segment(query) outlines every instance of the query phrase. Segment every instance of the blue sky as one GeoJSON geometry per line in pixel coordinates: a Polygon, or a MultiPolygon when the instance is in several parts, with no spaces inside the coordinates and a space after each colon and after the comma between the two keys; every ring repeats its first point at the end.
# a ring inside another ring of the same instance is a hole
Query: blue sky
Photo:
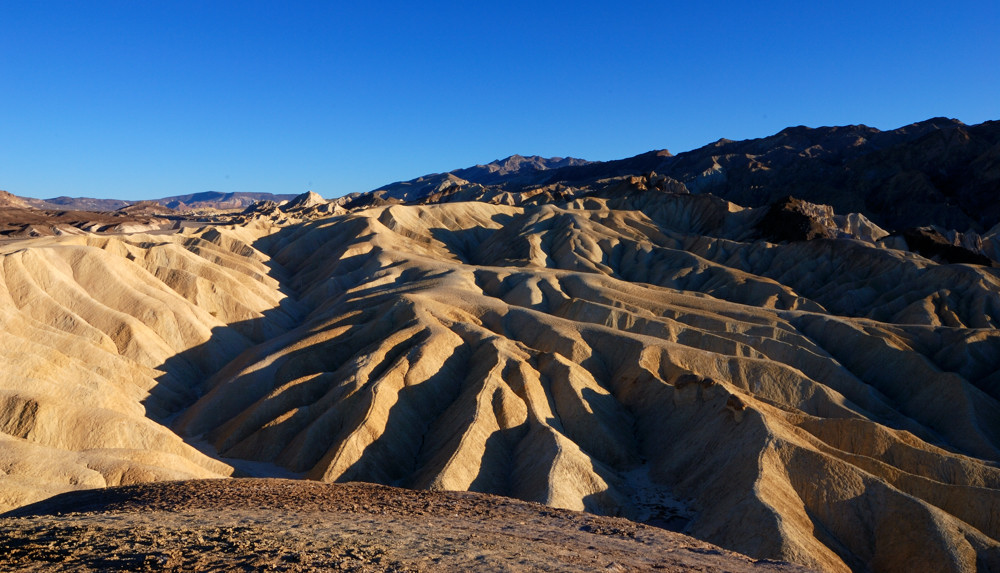
{"type": "Polygon", "coordinates": [[[113,2],[0,0],[0,188],[22,196],[47,197],[62,195],[140,199],[212,190],[299,193],[311,188],[328,198],[422,175],[483,163],[517,153],[609,160],[664,147],[678,153],[716,140],[764,137],[791,125],[865,124],[887,130],[935,116],[955,117],[969,124],[1000,118],[1000,1],[900,2],[504,2],[240,2],[134,0],[113,2]]]}

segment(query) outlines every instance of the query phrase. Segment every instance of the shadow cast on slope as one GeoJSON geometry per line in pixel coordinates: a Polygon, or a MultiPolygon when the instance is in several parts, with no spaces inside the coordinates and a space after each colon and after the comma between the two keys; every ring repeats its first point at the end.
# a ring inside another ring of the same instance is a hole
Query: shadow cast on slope
{"type": "MultiPolygon", "coordinates": [[[[241,356],[256,347],[264,345],[302,325],[311,310],[300,303],[290,280],[293,275],[279,263],[269,258],[265,263],[268,268],[268,276],[278,283],[278,290],[284,297],[277,306],[263,311],[255,318],[213,327],[209,338],[202,343],[172,356],[155,368],[163,373],[156,378],[156,384],[142,402],[146,417],[169,428],[193,448],[210,457],[234,466],[234,476],[293,477],[293,473],[277,467],[270,468],[250,460],[236,460],[220,456],[214,448],[202,442],[202,436],[188,436],[177,432],[173,426],[176,419],[209,391],[214,378],[240,361],[241,356]]],[[[288,227],[259,239],[250,246],[260,252],[271,256],[270,249],[282,244],[281,236],[290,236],[297,230],[293,227],[288,227]]]]}
{"type": "MultiPolygon", "coordinates": [[[[283,446],[317,422],[319,428],[329,423],[306,411],[320,399],[338,404],[349,392],[341,368],[350,366],[352,359],[380,342],[384,334],[370,327],[386,304],[392,305],[408,292],[408,285],[433,280],[438,275],[407,268],[390,282],[364,287],[374,273],[396,266],[367,265],[379,257],[377,251],[349,256],[334,261],[337,285],[332,287],[331,296],[308,305],[294,289],[303,274],[315,274],[318,265],[307,256],[292,270],[271,259],[269,276],[278,281],[287,298],[277,307],[264,311],[259,317],[213,328],[209,340],[169,358],[157,368],[163,372],[144,404],[148,417],[172,429],[188,444],[204,454],[235,467],[237,475],[296,477],[322,475],[322,468],[315,467],[327,456],[312,449],[281,461],[282,447],[267,448],[266,437],[284,438],[283,446]],[[301,384],[283,407],[292,415],[271,421],[263,433],[247,425],[224,437],[246,412],[257,407],[284,384],[308,374],[310,380],[301,384]],[[226,390],[224,403],[216,401],[217,408],[200,404],[199,420],[193,430],[183,420],[191,407],[246,366],[265,363],[254,377],[239,377],[234,381],[247,387],[226,390]],[[321,348],[306,346],[287,351],[276,362],[262,361],[262,356],[290,347],[319,330],[345,329],[336,336],[345,344],[326,341],[321,348]],[[344,319],[326,320],[332,307],[351,308],[344,319]]],[[[382,435],[367,446],[337,481],[352,479],[398,484],[415,471],[428,427],[454,401],[461,388],[461,370],[468,362],[468,352],[460,348],[446,358],[437,373],[415,385],[403,388],[398,399],[385,417],[382,435]],[[398,444],[400,435],[411,438],[398,444]]],[[[289,227],[254,243],[253,247],[269,255],[287,248],[290,241],[301,235],[301,228],[289,227]]],[[[400,352],[386,358],[390,364],[403,359],[415,361],[424,350],[419,341],[410,340],[400,352]]],[[[349,403],[353,411],[360,402],[376,400],[369,382],[349,403]]],[[[330,443],[345,432],[330,427],[330,443]]]]}

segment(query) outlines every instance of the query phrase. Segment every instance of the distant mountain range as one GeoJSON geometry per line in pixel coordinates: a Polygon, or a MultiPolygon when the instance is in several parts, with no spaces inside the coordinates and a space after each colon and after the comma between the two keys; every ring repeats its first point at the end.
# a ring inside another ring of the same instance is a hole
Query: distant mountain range
{"type": "Polygon", "coordinates": [[[61,196],[49,199],[19,198],[32,208],[47,210],[102,211],[115,211],[139,203],[156,203],[173,210],[184,211],[211,209],[225,210],[242,209],[257,201],[270,200],[278,202],[293,199],[297,194],[281,194],[238,192],[226,193],[214,191],[207,191],[198,193],[174,196],[144,201],[61,196]]]}
{"type": "Polygon", "coordinates": [[[419,201],[448,191],[470,186],[507,185],[518,183],[525,185],[534,184],[548,172],[560,168],[585,165],[593,163],[582,159],[572,158],[511,155],[505,159],[495,160],[487,164],[454,170],[446,173],[429,174],[411,180],[392,183],[378,188],[367,193],[355,193],[341,198],[340,202],[347,204],[351,203],[366,204],[375,201],[419,201]]]}
{"type": "Polygon", "coordinates": [[[653,175],[673,191],[713,195],[749,207],[765,206],[789,195],[814,203],[831,205],[837,213],[859,212],[889,230],[934,225],[949,229],[983,232],[1000,223],[1000,121],[968,126],[955,119],[935,118],[888,131],[860,125],[813,128],[794,126],[766,138],[738,141],[723,139],[698,149],[674,155],[666,150],[655,150],[629,158],[603,162],[569,159],[514,156],[485,165],[390,184],[365,194],[350,196],[345,203],[359,206],[386,201],[428,203],[473,200],[497,202],[543,201],[586,190],[604,192],[607,183],[617,178],[653,175]]]}
{"type": "MultiPolygon", "coordinates": [[[[885,132],[863,125],[832,127],[789,127],[770,137],[742,141],[722,140],[675,156],[666,150],[655,150],[621,160],[595,162],[569,157],[512,156],[489,163],[392,183],[365,193],[352,193],[335,201],[350,210],[385,203],[432,203],[468,200],[511,203],[538,202],[604,191],[630,177],[643,177],[670,191],[712,195],[749,207],[765,206],[787,196],[830,206],[838,213],[858,212],[889,231],[931,225],[962,231],[986,232],[1000,221],[1000,122],[992,121],[970,126],[954,119],[934,118],[885,132]]],[[[287,201],[297,196],[293,194],[207,192],[160,198],[151,202],[179,211],[244,209],[256,201],[287,201]]],[[[59,197],[45,200],[18,197],[33,208],[52,210],[113,211],[138,202],[123,200],[59,197]]]]}

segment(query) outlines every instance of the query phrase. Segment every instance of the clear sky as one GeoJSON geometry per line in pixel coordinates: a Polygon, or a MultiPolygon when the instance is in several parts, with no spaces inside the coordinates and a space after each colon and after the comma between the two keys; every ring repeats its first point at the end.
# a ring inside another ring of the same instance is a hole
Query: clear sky
{"type": "Polygon", "coordinates": [[[19,195],[47,198],[62,195],[142,199],[210,190],[298,193],[311,189],[329,198],[419,176],[487,162],[513,154],[618,159],[653,149],[690,150],[723,137],[737,139],[768,136],[787,126],[865,124],[887,130],[935,116],[955,117],[969,124],[1000,118],[1000,3],[996,0],[937,2],[834,1],[756,2],[637,1],[599,2],[294,2],[147,0],[110,1],[0,0],[0,188],[19,195]]]}

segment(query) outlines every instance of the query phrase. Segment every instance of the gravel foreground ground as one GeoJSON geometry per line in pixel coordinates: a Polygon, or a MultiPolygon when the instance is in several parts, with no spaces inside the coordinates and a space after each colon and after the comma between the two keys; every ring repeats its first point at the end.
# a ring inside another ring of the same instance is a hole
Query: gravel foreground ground
{"type": "Polygon", "coordinates": [[[756,561],[683,535],[625,520],[557,509],[496,496],[468,493],[415,491],[361,483],[337,484],[271,479],[232,479],[159,483],[66,493],[0,516],[0,569],[7,571],[105,571],[109,570],[278,571],[334,570],[339,571],[677,571],[780,572],[806,571],[798,566],[770,561],[756,561]]]}

